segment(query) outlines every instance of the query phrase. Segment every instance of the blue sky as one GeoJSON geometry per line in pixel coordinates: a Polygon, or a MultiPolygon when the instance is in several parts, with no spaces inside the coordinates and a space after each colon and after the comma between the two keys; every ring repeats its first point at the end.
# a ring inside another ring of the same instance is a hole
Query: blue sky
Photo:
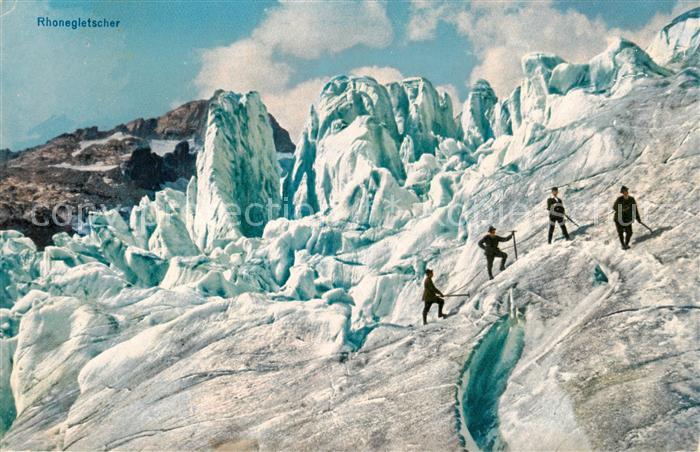
{"type": "Polygon", "coordinates": [[[187,100],[208,97],[215,88],[260,91],[271,112],[296,136],[325,79],[339,73],[364,73],[384,82],[411,75],[425,76],[460,103],[466,96],[469,84],[482,77],[490,81],[499,95],[507,95],[519,78],[519,58],[529,51],[553,51],[572,61],[586,60],[605,48],[607,35],[621,34],[645,47],[655,32],[678,13],[699,5],[697,1],[647,1],[427,2],[330,2],[216,1],[178,2],[150,1],[96,2],[4,0],[1,7],[0,30],[0,148],[20,149],[41,143],[62,132],[95,124],[105,129],[134,118],[156,116],[187,100]],[[83,17],[120,19],[119,29],[53,29],[36,27],[36,16],[64,19],[83,17]]]}

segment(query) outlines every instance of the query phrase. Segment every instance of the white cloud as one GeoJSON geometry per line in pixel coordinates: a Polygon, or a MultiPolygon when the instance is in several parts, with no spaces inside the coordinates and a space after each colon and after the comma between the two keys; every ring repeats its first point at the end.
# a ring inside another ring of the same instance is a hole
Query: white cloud
{"type": "Polygon", "coordinates": [[[439,22],[444,21],[454,9],[454,5],[448,2],[444,3],[440,3],[429,0],[415,0],[411,2],[411,9],[412,13],[407,26],[407,36],[410,41],[421,41],[433,39],[439,22]]]}
{"type": "Polygon", "coordinates": [[[481,60],[480,64],[474,68],[470,76],[470,83],[482,77],[489,81],[497,93],[502,96],[507,94],[518,82],[522,75],[520,62],[523,55],[534,51],[541,52],[554,53],[571,62],[584,62],[603,50],[606,46],[608,30],[602,21],[589,19],[586,15],[572,10],[563,13],[546,4],[525,4],[515,12],[507,13],[492,8],[471,20],[468,28],[462,25],[462,29],[469,38],[481,60]]]}
{"type": "Polygon", "coordinates": [[[316,78],[304,81],[292,87],[276,93],[262,93],[262,98],[269,111],[278,121],[282,126],[290,132],[292,140],[296,143],[299,135],[303,128],[308,117],[310,106],[317,101],[322,88],[330,77],[316,78]]]}
{"type": "Polygon", "coordinates": [[[369,76],[373,78],[378,82],[382,84],[386,84],[392,82],[396,82],[405,79],[404,75],[396,68],[385,66],[386,67],[372,66],[358,67],[350,71],[350,74],[358,76],[369,76]]]}
{"type": "Polygon", "coordinates": [[[412,15],[407,32],[408,38],[413,40],[426,39],[434,36],[435,30],[441,22],[451,24],[461,34],[467,38],[479,62],[470,74],[468,82],[472,83],[478,79],[483,78],[489,81],[499,96],[505,96],[516,86],[522,76],[520,61],[525,54],[532,52],[554,53],[571,62],[584,62],[606,49],[608,37],[618,35],[631,40],[643,47],[647,46],[654,33],[680,13],[693,7],[689,2],[678,2],[670,14],[657,14],[643,27],[633,30],[623,30],[608,27],[601,19],[592,19],[573,9],[562,11],[554,7],[551,0],[538,2],[473,2],[469,5],[452,3],[430,3],[430,9],[421,2],[413,2],[412,15]]]}
{"type": "Polygon", "coordinates": [[[293,70],[289,64],[273,61],[271,49],[251,39],[247,39],[234,42],[228,46],[205,50],[202,55],[202,67],[195,81],[202,95],[209,96],[217,89],[224,89],[245,92],[255,90],[267,92],[276,92],[286,88],[293,70]]]}
{"type": "Polygon", "coordinates": [[[327,53],[336,53],[358,45],[379,48],[385,47],[391,43],[393,35],[392,25],[386,14],[386,9],[381,3],[370,1],[361,2],[287,2],[270,11],[265,19],[253,33],[253,38],[268,47],[289,55],[307,59],[315,59],[327,53]]]}
{"type": "Polygon", "coordinates": [[[202,54],[202,66],[195,80],[201,96],[208,97],[217,89],[224,89],[240,92],[259,91],[269,110],[295,139],[301,131],[307,116],[309,106],[318,96],[327,78],[315,78],[295,84],[290,83],[295,72],[294,66],[282,58],[287,57],[315,59],[324,55],[337,53],[358,45],[379,48],[389,45],[393,38],[393,29],[386,13],[385,4],[368,0],[361,2],[349,2],[340,4],[333,2],[284,2],[269,11],[262,23],[253,31],[250,38],[237,41],[229,45],[206,50],[202,54]]]}

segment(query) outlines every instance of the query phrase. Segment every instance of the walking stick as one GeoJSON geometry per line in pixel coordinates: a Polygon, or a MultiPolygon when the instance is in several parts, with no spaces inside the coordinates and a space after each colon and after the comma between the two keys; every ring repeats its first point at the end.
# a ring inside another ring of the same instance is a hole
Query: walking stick
{"type": "Polygon", "coordinates": [[[638,222],[643,226],[651,233],[653,233],[653,230],[644,223],[640,221],[638,222]]]}
{"type": "Polygon", "coordinates": [[[515,230],[512,230],[512,236],[514,244],[514,248],[515,260],[517,260],[518,256],[517,249],[517,245],[515,237],[515,230]]]}
{"type": "Polygon", "coordinates": [[[454,297],[469,296],[469,293],[464,293],[466,294],[448,294],[442,296],[444,297],[454,297]]]}
{"type": "Polygon", "coordinates": [[[570,217],[566,214],[563,215],[577,227],[579,227],[581,226],[577,223],[570,217]]]}

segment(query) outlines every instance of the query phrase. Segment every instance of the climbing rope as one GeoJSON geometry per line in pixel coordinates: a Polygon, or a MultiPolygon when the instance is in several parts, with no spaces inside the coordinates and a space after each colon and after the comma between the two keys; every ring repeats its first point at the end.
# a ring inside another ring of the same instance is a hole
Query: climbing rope
{"type": "Polygon", "coordinates": [[[475,276],[470,279],[467,283],[455,289],[453,289],[453,292],[449,294],[445,295],[446,297],[451,296],[469,296],[469,294],[458,294],[454,293],[457,292],[465,288],[471,284],[483,271],[483,269],[482,269],[477,272],[475,276]]]}

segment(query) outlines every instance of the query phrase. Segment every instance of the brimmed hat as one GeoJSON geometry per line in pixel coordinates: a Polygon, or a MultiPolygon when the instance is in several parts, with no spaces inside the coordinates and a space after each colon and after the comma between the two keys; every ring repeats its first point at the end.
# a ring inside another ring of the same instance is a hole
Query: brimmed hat
{"type": "Polygon", "coordinates": [[[489,226],[488,231],[489,232],[495,232],[496,230],[497,229],[493,226],[489,226]]]}
{"type": "Polygon", "coordinates": [[[620,190],[620,193],[624,193],[629,191],[628,187],[627,187],[623,185],[620,190]]]}
{"type": "Polygon", "coordinates": [[[551,191],[558,191],[558,187],[555,186],[551,188],[551,191]]]}

